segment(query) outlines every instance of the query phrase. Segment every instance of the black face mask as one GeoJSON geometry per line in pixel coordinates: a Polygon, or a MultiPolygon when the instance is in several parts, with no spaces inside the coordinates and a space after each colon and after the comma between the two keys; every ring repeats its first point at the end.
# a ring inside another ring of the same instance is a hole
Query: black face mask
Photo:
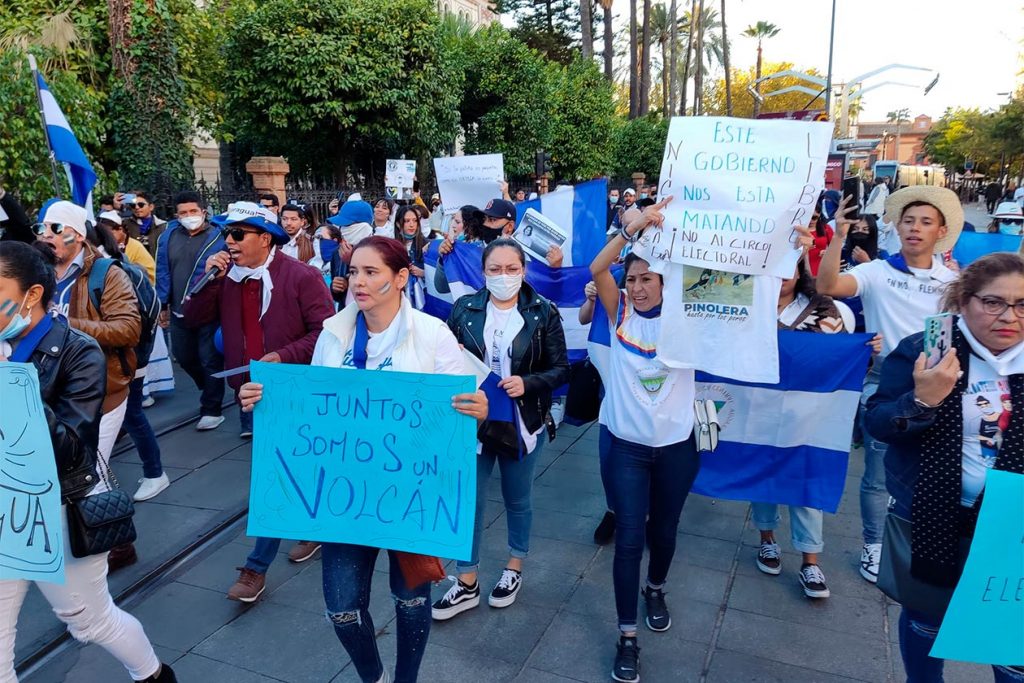
{"type": "Polygon", "coordinates": [[[877,236],[870,233],[855,233],[851,232],[847,237],[847,244],[850,251],[857,247],[862,248],[872,259],[876,258],[878,253],[877,236]]]}
{"type": "Polygon", "coordinates": [[[482,240],[487,244],[502,236],[503,229],[499,228],[491,228],[483,226],[480,231],[482,240]]]}

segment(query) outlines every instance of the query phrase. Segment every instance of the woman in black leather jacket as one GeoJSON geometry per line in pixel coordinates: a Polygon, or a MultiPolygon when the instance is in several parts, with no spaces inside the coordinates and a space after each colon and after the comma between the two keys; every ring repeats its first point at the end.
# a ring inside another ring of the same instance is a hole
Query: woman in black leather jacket
{"type": "MultiPolygon", "coordinates": [[[[20,242],[1,242],[0,247],[0,361],[31,363],[36,368],[45,416],[49,427],[63,502],[85,496],[98,483],[95,467],[100,415],[105,394],[106,358],[95,340],[69,327],[65,319],[51,316],[46,312],[56,286],[54,266],[41,251],[20,242]]],[[[135,680],[165,683],[177,681],[171,668],[160,663],[139,621],[113,604],[106,582],[107,553],[75,559],[69,547],[65,508],[61,509],[64,552],[64,584],[36,581],[45,598],[76,639],[101,645],[121,662],[135,680]]],[[[14,670],[15,624],[29,584],[25,579],[0,580],[0,680],[16,680],[14,670]]],[[[20,417],[7,410],[0,413],[0,439],[20,426],[4,423],[20,417]]],[[[0,405],[7,398],[14,402],[23,385],[0,386],[0,405]]]]}
{"type": "Polygon", "coordinates": [[[496,239],[483,250],[483,268],[487,287],[457,300],[447,324],[465,350],[473,354],[492,375],[490,385],[486,380],[483,386],[490,399],[489,419],[480,427],[477,469],[477,499],[472,554],[469,561],[458,561],[458,580],[433,607],[433,619],[445,620],[480,604],[477,572],[488,481],[497,460],[500,469],[502,493],[507,516],[509,560],[488,601],[492,607],[507,607],[514,602],[522,582],[522,561],[528,555],[532,510],[531,501],[534,470],[543,446],[545,425],[553,439],[555,429],[549,413],[552,391],[568,381],[569,371],[564,334],[558,310],[523,281],[527,261],[521,247],[510,239],[496,239]]]}

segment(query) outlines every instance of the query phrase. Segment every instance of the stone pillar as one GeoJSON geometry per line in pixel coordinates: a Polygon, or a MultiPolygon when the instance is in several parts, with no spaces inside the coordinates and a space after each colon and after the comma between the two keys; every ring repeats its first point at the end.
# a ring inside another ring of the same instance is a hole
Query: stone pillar
{"type": "Polygon", "coordinates": [[[254,189],[256,194],[271,193],[276,194],[282,207],[286,202],[285,179],[290,169],[289,165],[284,157],[255,157],[249,160],[246,165],[246,172],[252,176],[254,189]]]}
{"type": "Polygon", "coordinates": [[[641,187],[646,184],[646,174],[642,172],[632,173],[632,177],[634,188],[639,195],[641,187]]]}

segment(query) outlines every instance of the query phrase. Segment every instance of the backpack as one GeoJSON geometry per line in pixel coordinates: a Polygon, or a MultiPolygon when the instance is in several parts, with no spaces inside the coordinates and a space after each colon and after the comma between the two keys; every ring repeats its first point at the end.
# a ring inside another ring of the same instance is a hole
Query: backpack
{"type": "Polygon", "coordinates": [[[118,260],[110,258],[99,258],[94,262],[88,278],[88,286],[89,296],[93,306],[99,312],[107,274],[111,266],[117,264],[128,276],[135,294],[141,321],[141,330],[139,342],[135,347],[138,369],[147,366],[153,347],[160,310],[160,305],[155,289],[149,280],[147,273],[140,267],[126,260],[118,260]]]}

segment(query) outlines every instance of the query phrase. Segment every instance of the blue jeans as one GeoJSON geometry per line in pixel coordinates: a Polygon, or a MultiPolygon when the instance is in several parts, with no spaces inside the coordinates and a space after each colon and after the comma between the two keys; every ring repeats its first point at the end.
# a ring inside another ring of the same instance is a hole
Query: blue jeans
{"type": "Polygon", "coordinates": [[[499,467],[502,493],[506,514],[507,534],[510,556],[516,558],[528,557],[530,533],[532,522],[532,489],[537,460],[543,449],[546,432],[537,435],[537,443],[534,449],[520,460],[500,456],[484,448],[477,457],[476,509],[471,557],[470,561],[457,561],[458,573],[475,573],[479,567],[479,556],[487,494],[487,485],[496,461],[499,467]]]}
{"type": "Polygon", "coordinates": [[[142,406],[144,377],[137,377],[131,382],[124,420],[123,427],[133,441],[143,466],[143,474],[145,478],[159,478],[163,473],[159,444],[142,406]]]}
{"type": "Polygon", "coordinates": [[[276,556],[280,548],[281,540],[279,539],[263,538],[261,537],[256,540],[255,546],[248,556],[244,567],[261,574],[266,574],[269,568],[276,556]]]}
{"type": "Polygon", "coordinates": [[[240,432],[253,432],[253,412],[243,412],[239,406],[240,432]]]}
{"type": "MultiPolygon", "coordinates": [[[[369,609],[370,594],[375,562],[380,549],[348,544],[324,543],[322,549],[323,589],[327,617],[350,657],[361,680],[365,683],[373,683],[379,680],[384,671],[376,641],[376,633],[369,609]]],[[[411,589],[407,588],[395,553],[387,550],[389,558],[389,574],[391,591],[395,604],[397,631],[397,659],[394,683],[415,683],[429,635],[431,623],[430,581],[411,589]]]]}
{"type": "MultiPolygon", "coordinates": [[[[823,514],[822,510],[806,507],[790,505],[789,509],[790,515],[791,537],[794,549],[802,553],[819,553],[824,549],[823,534],[823,514]]],[[[777,527],[780,520],[779,504],[751,502],[751,506],[753,522],[759,531],[774,531],[777,527]]]]}
{"type": "Polygon", "coordinates": [[[605,493],[607,510],[614,512],[614,508],[612,503],[610,474],[609,469],[609,454],[611,442],[610,432],[602,425],[600,425],[599,434],[599,444],[598,442],[601,481],[605,493]]]}
{"type": "MultiPolygon", "coordinates": [[[[887,448],[886,444],[875,439],[862,423],[863,445],[865,464],[860,487],[860,503],[864,544],[882,543],[885,516],[887,511],[889,496],[886,488],[884,458],[887,448]]],[[[877,391],[881,365],[877,360],[867,375],[861,400],[861,407],[877,391]]],[[[864,411],[861,409],[862,421],[864,411]]]]}
{"type": "Polygon", "coordinates": [[[170,323],[171,351],[173,356],[201,391],[200,404],[200,416],[221,416],[225,390],[224,380],[211,377],[214,374],[223,371],[223,356],[215,349],[214,338],[219,324],[215,322],[207,324],[197,329],[191,329],[172,314],[170,323]]]}
{"type": "MultiPolygon", "coordinates": [[[[899,620],[900,651],[907,676],[907,683],[942,683],[944,660],[930,657],[929,653],[935,641],[940,624],[936,619],[928,615],[903,608],[899,620]]],[[[1024,683],[1024,671],[1019,667],[993,666],[994,678],[995,683],[1024,683]]]]}
{"type": "MultiPolygon", "coordinates": [[[[647,579],[649,584],[656,587],[664,584],[675,552],[679,520],[687,496],[699,470],[700,460],[693,438],[668,446],[656,448],[623,440],[610,433],[609,470],[613,504],[616,515],[615,550],[613,565],[613,579],[619,629],[625,632],[636,630],[641,563],[646,537],[650,551],[647,579]]],[[[602,424],[601,431],[609,431],[602,424]]]]}

